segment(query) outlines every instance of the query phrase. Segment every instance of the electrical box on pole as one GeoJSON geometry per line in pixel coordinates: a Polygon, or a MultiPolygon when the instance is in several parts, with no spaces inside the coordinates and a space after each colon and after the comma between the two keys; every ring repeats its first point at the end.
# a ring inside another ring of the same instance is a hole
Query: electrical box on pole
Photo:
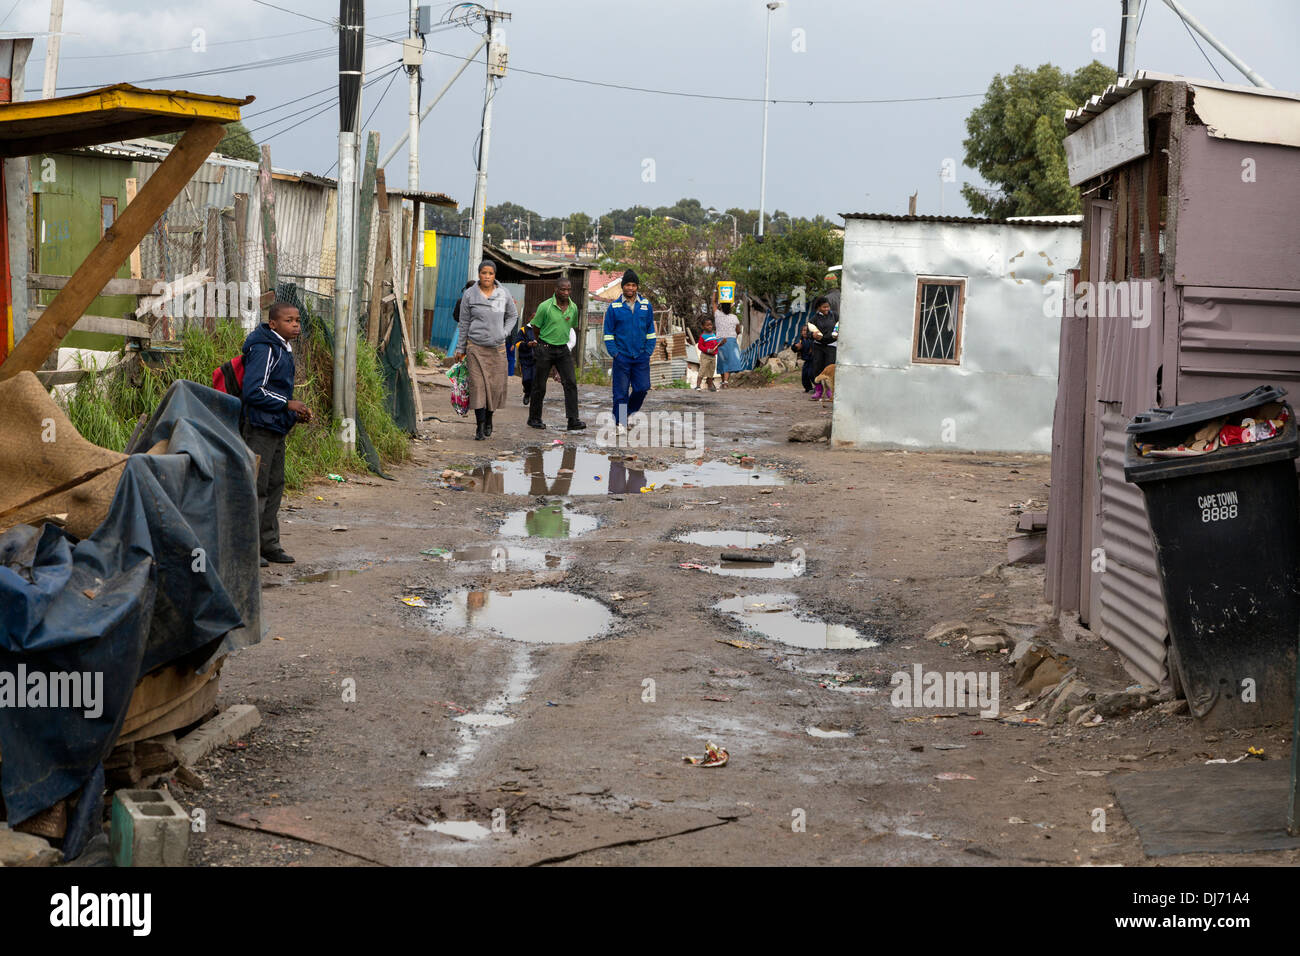
{"type": "Polygon", "coordinates": [[[431,6],[427,5],[421,5],[416,8],[416,33],[421,36],[429,34],[432,30],[433,23],[431,6]]]}
{"type": "MultiPolygon", "coordinates": [[[[494,35],[489,45],[487,62],[489,75],[494,78],[501,78],[506,75],[508,62],[508,47],[503,35],[499,36],[494,35]]],[[[497,33],[501,32],[499,27],[497,33]]]]}
{"type": "Polygon", "coordinates": [[[422,42],[419,38],[407,38],[402,41],[403,66],[407,68],[417,68],[422,65],[424,52],[422,42]]]}

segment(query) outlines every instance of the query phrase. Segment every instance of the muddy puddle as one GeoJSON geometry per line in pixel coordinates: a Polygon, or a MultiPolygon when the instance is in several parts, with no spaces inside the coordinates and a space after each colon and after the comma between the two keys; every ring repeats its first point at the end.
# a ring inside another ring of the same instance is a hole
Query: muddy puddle
{"type": "Polygon", "coordinates": [[[435,548],[422,553],[451,565],[457,569],[466,571],[489,569],[497,572],[566,569],[571,563],[571,558],[548,550],[510,545],[477,545],[452,549],[435,548]]]}
{"type": "Polygon", "coordinates": [[[593,516],[571,511],[563,505],[547,505],[533,509],[508,512],[498,531],[499,536],[510,538],[528,538],[565,539],[577,537],[594,530],[599,526],[599,520],[593,516]]]}
{"type": "Polygon", "coordinates": [[[298,576],[293,579],[295,583],[337,582],[356,574],[365,569],[341,569],[329,570],[306,575],[298,576]]]}
{"type": "Polygon", "coordinates": [[[741,596],[719,602],[713,607],[728,614],[741,625],[761,636],[785,645],[812,650],[853,650],[879,646],[879,641],[864,638],[856,629],[841,625],[831,624],[811,617],[801,616],[795,609],[802,600],[793,594],[760,594],[741,596]]]}
{"type": "Polygon", "coordinates": [[[605,606],[594,600],[564,591],[546,587],[510,591],[482,590],[464,590],[453,593],[434,606],[431,612],[434,625],[444,631],[481,633],[532,644],[572,644],[591,640],[607,633],[615,621],[614,615],[605,606]]]}
{"type": "Polygon", "coordinates": [[[673,540],[683,543],[711,547],[744,549],[748,550],[778,543],[784,540],[784,536],[771,533],[729,530],[699,530],[676,535],[673,540]]]}
{"type": "Polygon", "coordinates": [[[488,828],[474,821],[441,821],[427,824],[426,829],[432,832],[440,833],[464,841],[474,841],[490,836],[492,831],[488,828]]]}
{"type": "Polygon", "coordinates": [[[789,482],[778,472],[719,461],[677,464],[662,468],[651,468],[638,458],[620,454],[585,451],[569,446],[554,446],[548,449],[528,449],[521,460],[499,460],[475,469],[464,481],[468,489],[486,493],[542,496],[563,495],[637,494],[644,487],[654,486],[697,487],[783,485],[789,482]]]}
{"type": "Polygon", "coordinates": [[[764,562],[736,561],[724,560],[706,568],[709,573],[725,576],[741,577],[755,579],[790,579],[802,576],[806,566],[803,560],[764,562]]]}

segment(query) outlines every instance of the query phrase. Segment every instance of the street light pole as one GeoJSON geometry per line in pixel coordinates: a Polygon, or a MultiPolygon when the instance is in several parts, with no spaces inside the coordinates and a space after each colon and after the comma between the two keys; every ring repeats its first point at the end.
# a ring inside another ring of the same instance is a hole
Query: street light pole
{"type": "Polygon", "coordinates": [[[763,224],[765,205],[767,162],[768,119],[770,79],[770,42],[772,13],[783,4],[785,0],[770,0],[765,4],[768,11],[765,47],[766,45],[763,114],[762,151],[760,185],[760,199],[757,235],[761,238],[763,234],[763,224]]]}
{"type": "Polygon", "coordinates": [[[716,208],[710,208],[706,213],[716,216],[727,216],[731,218],[733,223],[733,246],[738,245],[738,234],[737,217],[733,214],[723,212],[719,212],[716,208]]]}

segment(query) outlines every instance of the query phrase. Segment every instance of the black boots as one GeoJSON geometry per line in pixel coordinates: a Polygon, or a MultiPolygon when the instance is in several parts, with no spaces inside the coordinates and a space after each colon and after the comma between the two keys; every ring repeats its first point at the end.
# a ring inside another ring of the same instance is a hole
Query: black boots
{"type": "Polygon", "coordinates": [[[485,413],[485,409],[481,408],[475,408],[474,412],[476,420],[476,425],[475,440],[484,440],[486,436],[484,431],[485,413]]]}
{"type": "Polygon", "coordinates": [[[569,419],[567,425],[567,430],[571,431],[582,430],[586,428],[585,422],[575,418],[576,419],[569,419]]]}
{"type": "Polygon", "coordinates": [[[490,437],[493,429],[493,409],[484,409],[483,435],[486,437],[490,437]]]}

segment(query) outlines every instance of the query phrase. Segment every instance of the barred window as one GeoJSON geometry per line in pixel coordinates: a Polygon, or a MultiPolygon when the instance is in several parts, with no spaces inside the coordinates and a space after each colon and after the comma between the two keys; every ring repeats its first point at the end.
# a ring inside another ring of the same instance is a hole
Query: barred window
{"type": "Polygon", "coordinates": [[[964,308],[965,278],[923,278],[917,279],[917,286],[913,352],[912,361],[916,363],[939,364],[960,364],[962,320],[964,308]]]}

